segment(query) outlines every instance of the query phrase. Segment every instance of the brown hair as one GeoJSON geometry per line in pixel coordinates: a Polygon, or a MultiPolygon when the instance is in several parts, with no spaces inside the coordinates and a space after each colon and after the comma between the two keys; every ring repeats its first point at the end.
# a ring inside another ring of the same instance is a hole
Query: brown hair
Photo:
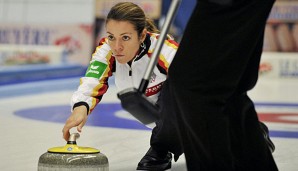
{"type": "Polygon", "coordinates": [[[135,28],[139,36],[142,32],[145,27],[149,32],[155,33],[159,33],[159,31],[155,25],[152,19],[146,17],[144,11],[137,5],[133,3],[129,2],[120,2],[122,3],[118,3],[114,6],[111,9],[107,16],[106,23],[110,20],[125,21],[127,21],[134,25],[135,28]]]}

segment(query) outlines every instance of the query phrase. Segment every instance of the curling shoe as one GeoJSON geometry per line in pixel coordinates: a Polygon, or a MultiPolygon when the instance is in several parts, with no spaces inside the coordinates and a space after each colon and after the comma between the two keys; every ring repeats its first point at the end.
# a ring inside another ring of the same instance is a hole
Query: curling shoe
{"type": "Polygon", "coordinates": [[[171,168],[172,154],[168,152],[163,152],[163,153],[155,151],[151,146],[150,148],[145,155],[138,164],[137,169],[137,170],[162,171],[166,170],[171,168]]]}
{"type": "Polygon", "coordinates": [[[273,142],[271,140],[269,136],[269,132],[268,128],[264,123],[260,122],[259,121],[262,132],[263,135],[269,148],[272,154],[275,150],[275,146],[273,142]]]}

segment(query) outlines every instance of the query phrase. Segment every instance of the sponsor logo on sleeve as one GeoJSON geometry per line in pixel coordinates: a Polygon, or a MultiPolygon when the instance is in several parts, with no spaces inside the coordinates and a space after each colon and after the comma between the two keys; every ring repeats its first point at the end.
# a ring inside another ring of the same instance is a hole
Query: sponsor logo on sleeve
{"type": "Polygon", "coordinates": [[[97,61],[93,61],[95,62],[92,62],[89,66],[87,71],[85,75],[87,77],[91,77],[99,79],[102,75],[106,69],[107,68],[107,64],[97,61]]]}

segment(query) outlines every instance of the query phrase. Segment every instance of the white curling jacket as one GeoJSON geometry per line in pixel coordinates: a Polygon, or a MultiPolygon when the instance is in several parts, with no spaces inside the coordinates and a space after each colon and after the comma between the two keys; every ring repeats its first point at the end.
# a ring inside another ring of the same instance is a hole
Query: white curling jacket
{"type": "MultiPolygon", "coordinates": [[[[113,74],[115,77],[115,84],[118,90],[119,91],[133,87],[138,88],[147,68],[151,56],[156,45],[159,34],[152,33],[148,32],[144,41],[145,47],[140,47],[139,52],[131,63],[131,65],[118,63],[113,55],[107,38],[103,38],[100,42],[92,56],[89,66],[84,77],[80,78],[80,84],[77,90],[73,94],[71,101],[71,105],[72,109],[81,105],[85,105],[90,113],[101,100],[108,88],[108,80],[113,74]]],[[[150,101],[155,102],[157,101],[163,82],[166,80],[169,66],[173,59],[178,47],[178,43],[168,37],[165,42],[161,50],[157,64],[154,69],[146,91],[146,95],[150,101]]]]}

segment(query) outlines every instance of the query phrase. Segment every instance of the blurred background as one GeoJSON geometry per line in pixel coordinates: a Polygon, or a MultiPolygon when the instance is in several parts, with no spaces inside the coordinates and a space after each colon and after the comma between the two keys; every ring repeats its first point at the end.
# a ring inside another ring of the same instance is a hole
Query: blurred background
{"type": "MultiPolygon", "coordinates": [[[[23,82],[82,76],[85,71],[92,53],[99,40],[105,34],[104,21],[110,7],[122,0],[12,0],[0,0],[0,85],[13,84],[23,82]]],[[[298,0],[277,0],[272,11],[267,24],[264,45],[264,51],[274,53],[265,53],[260,67],[260,72],[263,77],[276,78],[286,77],[297,78],[298,72],[298,0]]],[[[130,0],[142,7],[148,16],[152,18],[156,23],[160,27],[169,7],[171,0],[130,0]]],[[[183,0],[175,20],[170,30],[170,34],[174,36],[179,43],[190,15],[196,2],[195,0],[183,0]]]]}

